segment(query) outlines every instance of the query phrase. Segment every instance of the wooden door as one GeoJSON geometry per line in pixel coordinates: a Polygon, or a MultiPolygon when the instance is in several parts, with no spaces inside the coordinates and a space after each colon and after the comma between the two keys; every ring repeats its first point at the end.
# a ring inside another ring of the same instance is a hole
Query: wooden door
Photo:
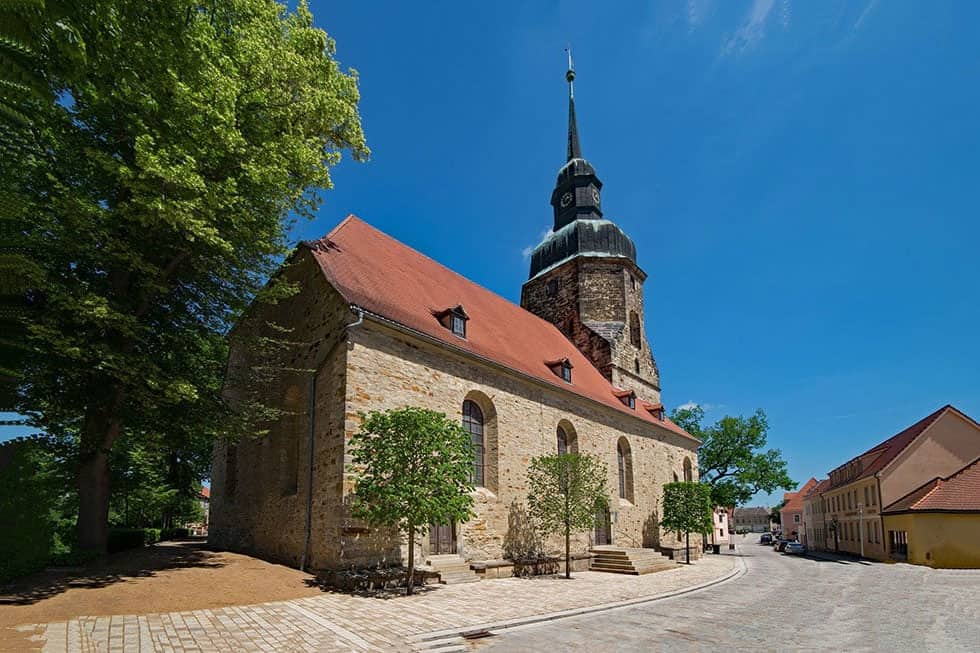
{"type": "Polygon", "coordinates": [[[452,554],[456,554],[456,536],[454,524],[432,524],[430,527],[429,543],[430,555],[452,554]]]}
{"type": "Polygon", "coordinates": [[[595,545],[612,545],[611,521],[608,509],[600,509],[596,514],[595,541],[595,545]]]}

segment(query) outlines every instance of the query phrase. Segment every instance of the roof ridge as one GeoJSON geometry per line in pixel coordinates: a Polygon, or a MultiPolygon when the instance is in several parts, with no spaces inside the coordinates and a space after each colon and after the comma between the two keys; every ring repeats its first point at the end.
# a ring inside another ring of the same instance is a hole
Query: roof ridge
{"type": "Polygon", "coordinates": [[[491,289],[463,275],[437,260],[386,233],[355,214],[349,214],[324,237],[329,238],[350,222],[357,222],[404,248],[413,252],[426,259],[467,283],[474,285],[513,307],[522,311],[556,331],[573,347],[576,347],[555,324],[537,315],[491,289]]]}
{"type": "Polygon", "coordinates": [[[929,482],[934,483],[932,488],[930,489],[922,496],[910,505],[910,508],[915,508],[929,497],[938,490],[943,487],[944,479],[938,477],[929,482]]]}

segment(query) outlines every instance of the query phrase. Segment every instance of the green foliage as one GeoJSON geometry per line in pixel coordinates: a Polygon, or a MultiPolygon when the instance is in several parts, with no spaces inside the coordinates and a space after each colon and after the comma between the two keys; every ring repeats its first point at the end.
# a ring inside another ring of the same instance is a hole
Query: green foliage
{"type": "Polygon", "coordinates": [[[55,542],[54,512],[57,506],[59,489],[52,458],[35,439],[19,439],[0,444],[0,527],[3,533],[3,554],[0,558],[0,583],[36,571],[45,566],[55,542]]]}
{"type": "Polygon", "coordinates": [[[109,530],[108,535],[107,548],[109,553],[114,553],[134,548],[138,548],[159,542],[161,538],[162,533],[161,529],[155,528],[114,528],[109,530]]]}
{"type": "Polygon", "coordinates": [[[708,534],[713,530],[712,515],[713,506],[710,488],[706,484],[695,482],[677,482],[664,484],[663,514],[659,523],[665,530],[686,533],[708,534]]]}
{"type": "Polygon", "coordinates": [[[602,462],[590,456],[576,453],[567,453],[542,456],[532,459],[528,471],[528,501],[530,513],[535,523],[544,534],[563,534],[565,541],[566,576],[570,578],[570,534],[592,528],[595,524],[597,512],[608,505],[608,493],[606,485],[607,469],[602,462]]]}
{"type": "Polygon", "coordinates": [[[473,447],[471,437],[460,424],[437,412],[416,407],[397,409],[360,415],[363,421],[360,429],[350,440],[352,463],[349,471],[355,476],[355,487],[351,507],[351,513],[377,527],[394,529],[406,535],[408,540],[408,594],[412,593],[414,578],[414,546],[416,531],[427,524],[446,524],[466,521],[471,517],[473,501],[472,493],[473,447]]]}
{"type": "Polygon", "coordinates": [[[150,12],[143,0],[81,0],[69,4],[72,31],[84,45],[84,60],[64,48],[49,48],[44,61],[46,86],[59,100],[38,113],[33,135],[38,145],[0,166],[17,171],[16,195],[30,200],[31,240],[45,302],[28,327],[33,351],[24,370],[20,410],[46,431],[79,436],[82,477],[79,530],[93,546],[104,543],[106,452],[124,435],[188,439],[246,432],[247,414],[229,411],[221,396],[229,327],[254,298],[274,302],[294,289],[265,281],[285,256],[290,216],[312,217],[331,181],[330,171],[346,149],[358,160],[368,155],[359,119],[357,75],[337,64],[333,40],[316,27],[304,1],[293,12],[274,0],[156,0],[150,12]]]}
{"type": "Polygon", "coordinates": [[[785,500],[779,502],[776,506],[772,507],[770,511],[770,518],[777,524],[781,524],[781,514],[780,512],[786,502],[785,500]]]}
{"type": "Polygon", "coordinates": [[[160,540],[165,541],[179,539],[183,539],[189,537],[190,533],[188,529],[184,527],[175,527],[173,528],[167,528],[161,529],[160,540]]]}
{"type": "Polygon", "coordinates": [[[471,517],[473,452],[471,437],[458,423],[435,411],[414,407],[361,414],[363,421],[360,429],[351,439],[352,473],[357,477],[351,513],[377,526],[394,528],[403,533],[408,533],[410,529],[433,523],[443,524],[465,521],[471,517]]]}
{"type": "Polygon", "coordinates": [[[671,416],[673,421],[703,442],[698,452],[699,479],[711,488],[712,505],[731,507],[747,504],[757,492],[772,493],[778,489],[793,490],[797,484],[788,477],[786,462],[778,449],[764,450],[767,442],[768,426],[766,415],[761,409],[749,418],[726,416],[707,428],[702,426],[704,411],[698,406],[675,410],[671,416]]]}

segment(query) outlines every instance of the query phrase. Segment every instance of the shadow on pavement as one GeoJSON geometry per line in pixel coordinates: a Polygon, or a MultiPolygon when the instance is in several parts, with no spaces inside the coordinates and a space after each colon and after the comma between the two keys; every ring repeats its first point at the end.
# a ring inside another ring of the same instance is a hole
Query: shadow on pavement
{"type": "Polygon", "coordinates": [[[133,550],[113,554],[77,569],[61,570],[54,569],[26,576],[0,588],[0,605],[30,605],[62,593],[73,588],[101,588],[132,578],[151,577],[161,571],[184,568],[221,568],[225,563],[216,560],[216,554],[206,549],[206,544],[199,541],[184,542],[168,542],[133,550]]]}

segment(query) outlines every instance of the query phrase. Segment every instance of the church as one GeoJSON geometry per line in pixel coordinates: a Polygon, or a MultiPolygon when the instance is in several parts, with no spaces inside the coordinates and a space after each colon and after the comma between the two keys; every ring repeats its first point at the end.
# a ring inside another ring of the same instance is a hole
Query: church
{"type": "Polygon", "coordinates": [[[476,568],[502,559],[510,511],[527,500],[526,472],[532,457],[559,452],[578,452],[599,458],[608,468],[609,512],[597,516],[595,529],[573,539],[573,549],[587,567],[587,550],[598,545],[657,550],[673,556],[684,546],[658,526],[664,483],[697,477],[697,440],[664,415],[659,371],[645,331],[643,286],[648,275],[638,266],[635,244],[602,210],[602,184],[593,166],[582,156],[575,116],[574,71],[570,64],[567,157],[551,194],[554,228],[533,251],[519,307],[351,215],[321,239],[302,243],[278,273],[299,291],[274,306],[254,304],[232,332],[226,394],[231,401],[246,401],[257,393],[283,410],[261,436],[244,432],[237,444],[217,443],[213,458],[210,542],[218,547],[249,552],[307,569],[336,570],[404,561],[408,545],[351,517],[347,508],[354,486],[347,440],[359,429],[359,413],[411,406],[433,409],[459,419],[474,441],[475,517],[465,523],[432,526],[418,541],[419,564],[436,556],[457,556],[476,568]],[[273,323],[296,343],[285,366],[294,371],[267,388],[248,372],[256,363],[252,341],[273,323]]]}

